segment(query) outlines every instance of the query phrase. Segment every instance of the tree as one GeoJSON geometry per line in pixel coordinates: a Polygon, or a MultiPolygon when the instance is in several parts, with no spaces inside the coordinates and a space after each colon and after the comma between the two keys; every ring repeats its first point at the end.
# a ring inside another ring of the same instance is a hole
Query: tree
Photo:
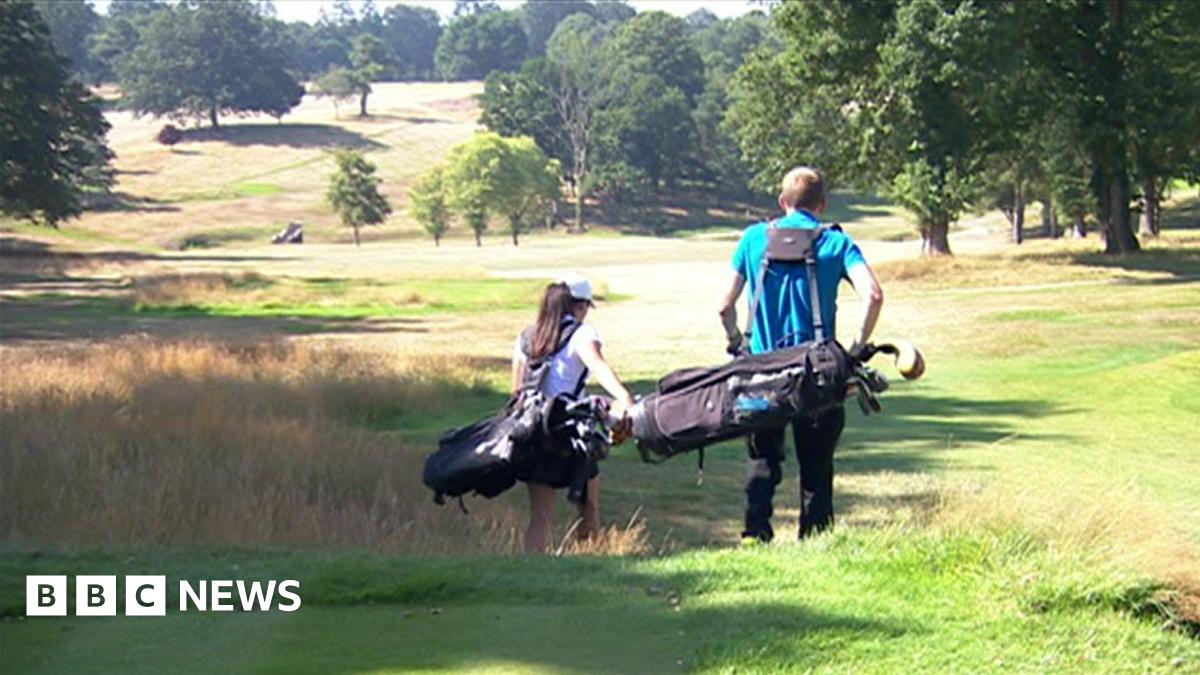
{"type": "Polygon", "coordinates": [[[347,100],[354,96],[358,90],[356,80],[348,69],[339,67],[334,67],[313,82],[315,96],[322,98],[329,98],[335,107],[335,116],[339,115],[339,102],[347,100]]]}
{"type": "Polygon", "coordinates": [[[1189,155],[1200,142],[1200,75],[1195,66],[1200,59],[1200,9],[1192,2],[1169,0],[1157,4],[1111,0],[1105,3],[1065,0],[1031,7],[1025,15],[1027,36],[1036,59],[1034,65],[1052,74],[1059,73],[1048,113],[1066,122],[1091,171],[1091,190],[1095,213],[1104,231],[1106,253],[1130,253],[1140,248],[1133,231],[1131,207],[1136,182],[1141,180],[1144,209],[1151,215],[1146,229],[1153,231],[1153,215],[1157,210],[1159,182],[1187,172],[1189,155]]]}
{"type": "Polygon", "coordinates": [[[982,7],[968,0],[911,0],[900,4],[799,3],[780,6],[774,17],[787,45],[782,51],[754,56],[738,74],[730,117],[741,147],[756,169],[759,186],[773,183],[791,164],[820,163],[834,179],[882,188],[917,215],[925,254],[949,254],[948,227],[968,206],[976,190],[975,177],[988,156],[990,121],[982,92],[995,85],[988,59],[1000,46],[992,38],[993,24],[982,7]]]}
{"type": "Polygon", "coordinates": [[[453,16],[457,18],[463,16],[501,11],[499,7],[493,0],[455,0],[453,12],[453,16]]]}
{"type": "Polygon", "coordinates": [[[640,171],[646,178],[650,188],[657,191],[666,183],[672,183],[682,176],[694,133],[694,126],[688,101],[684,93],[655,75],[640,74],[627,84],[627,88],[613,104],[599,114],[597,160],[599,164],[623,163],[640,171]]]}
{"type": "Polygon", "coordinates": [[[46,24],[31,3],[0,3],[0,62],[5,64],[0,74],[0,131],[4,140],[0,145],[0,212],[10,216],[35,220],[52,226],[81,212],[83,198],[88,191],[107,190],[112,184],[111,153],[105,144],[105,136],[109,126],[102,116],[98,104],[79,83],[71,79],[66,60],[56,53],[46,24]]]}
{"type": "Polygon", "coordinates": [[[529,55],[535,57],[545,55],[547,42],[563,20],[575,14],[593,16],[595,12],[592,3],[582,0],[561,0],[557,2],[526,1],[519,9],[520,18],[527,37],[529,55]]]}
{"type": "Polygon", "coordinates": [[[497,184],[495,192],[500,197],[495,207],[507,221],[514,246],[519,245],[519,235],[538,219],[560,195],[560,167],[557,161],[548,158],[530,137],[511,138],[505,140],[504,152],[500,156],[502,169],[495,174],[497,184]]]}
{"type": "Polygon", "coordinates": [[[227,112],[245,113],[264,112],[279,117],[300,101],[304,89],[284,68],[284,55],[269,46],[263,20],[252,3],[242,2],[183,4],[155,12],[141,32],[139,45],[121,61],[118,68],[124,100],[136,114],[199,119],[206,115],[214,128],[219,126],[219,114],[227,112]]]}
{"type": "Polygon", "coordinates": [[[783,48],[771,30],[767,16],[754,12],[735,19],[722,19],[691,35],[691,40],[702,57],[705,70],[705,87],[697,98],[693,115],[696,131],[695,153],[691,153],[690,162],[700,168],[702,177],[716,182],[723,187],[743,191],[749,186],[752,175],[751,167],[742,159],[733,130],[725,121],[730,102],[729,93],[734,75],[750,54],[762,46],[775,51],[783,48]]]}
{"type": "Polygon", "coordinates": [[[86,84],[97,84],[102,78],[101,66],[94,61],[88,49],[91,37],[100,30],[101,18],[88,2],[50,2],[42,0],[34,3],[49,29],[56,52],[70,61],[70,69],[77,79],[86,84]]]}
{"type": "Polygon", "coordinates": [[[447,200],[446,187],[443,179],[444,167],[436,166],[419,176],[409,195],[409,204],[408,211],[411,217],[422,225],[426,231],[434,238],[435,246],[440,246],[440,241],[449,228],[451,214],[447,200]]]}
{"type": "Polygon", "coordinates": [[[336,170],[331,176],[326,198],[344,224],[352,228],[355,245],[360,245],[360,227],[382,223],[392,211],[388,202],[377,190],[382,180],[375,176],[376,167],[364,158],[361,153],[350,149],[340,149],[335,154],[336,170]]]}
{"type": "Polygon", "coordinates": [[[623,0],[596,0],[593,4],[595,18],[602,23],[617,25],[621,24],[633,18],[638,12],[623,0]]]}
{"type": "Polygon", "coordinates": [[[688,38],[687,24],[681,19],[660,11],[653,11],[639,14],[621,25],[613,33],[611,43],[605,56],[606,60],[633,75],[641,74],[658,76],[666,85],[677,88],[686,96],[689,103],[700,93],[704,86],[703,63],[699,54],[688,38]]]}
{"type": "Polygon", "coordinates": [[[544,57],[526,60],[519,72],[492,71],[485,80],[483,93],[479,97],[481,112],[479,123],[505,137],[531,136],[545,152],[570,166],[570,149],[564,137],[564,128],[555,99],[558,77],[557,68],[544,57]]]}
{"type": "Polygon", "coordinates": [[[686,25],[689,33],[695,33],[709,28],[720,20],[715,13],[705,8],[700,8],[687,15],[684,19],[686,25]]]}
{"type": "Polygon", "coordinates": [[[594,57],[602,51],[607,30],[588,15],[575,15],[563,21],[548,42],[548,58],[553,70],[553,80],[548,89],[560,123],[560,135],[569,151],[569,164],[574,201],[574,228],[583,230],[583,212],[584,188],[590,169],[590,162],[602,110],[609,106],[623,92],[623,84],[609,73],[603,61],[594,57]]]}
{"type": "Polygon", "coordinates": [[[492,214],[506,218],[514,245],[519,243],[519,235],[542,205],[552,201],[557,194],[558,163],[548,159],[530,138],[507,139],[491,132],[477,133],[473,138],[453,148],[443,178],[450,206],[461,215],[474,232],[477,246],[492,214]]]}
{"type": "Polygon", "coordinates": [[[513,12],[501,11],[490,11],[479,13],[467,14],[453,21],[441,35],[435,54],[435,63],[440,74],[448,80],[463,80],[482,79],[493,70],[514,71],[519,70],[527,51],[527,40],[520,21],[513,12]]]}
{"type": "Polygon", "coordinates": [[[350,40],[342,27],[328,23],[319,23],[315,26],[302,22],[283,23],[287,38],[277,40],[286,47],[286,61],[288,68],[305,77],[309,77],[325,73],[335,67],[350,68],[350,40]]]}
{"type": "Polygon", "coordinates": [[[431,79],[435,73],[434,55],[442,30],[437,12],[428,8],[394,4],[383,12],[383,37],[394,56],[394,76],[401,81],[424,79],[431,79]]]}
{"type": "Polygon", "coordinates": [[[360,97],[360,116],[364,117],[368,116],[367,103],[368,97],[372,91],[371,82],[377,80],[387,67],[392,58],[383,42],[378,38],[368,33],[360,34],[355,40],[353,50],[350,56],[353,69],[348,72],[360,97]]]}

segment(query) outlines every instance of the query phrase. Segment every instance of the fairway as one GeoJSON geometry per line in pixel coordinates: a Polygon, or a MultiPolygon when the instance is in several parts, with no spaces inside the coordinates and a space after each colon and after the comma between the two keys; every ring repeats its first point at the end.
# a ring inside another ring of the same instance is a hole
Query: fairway
{"type": "MultiPolygon", "coordinates": [[[[680,672],[1200,672],[1200,404],[1200,250],[1194,190],[1182,191],[1165,208],[1169,228],[1139,256],[1101,257],[1097,238],[1009,242],[999,213],[976,213],[950,232],[955,258],[923,260],[904,211],[874,195],[840,192],[837,216],[878,271],[887,297],[876,336],[916,341],[929,363],[923,380],[904,382],[883,359],[876,365],[893,379],[880,414],[864,418],[853,404],[836,460],[835,530],[797,543],[796,461],[788,460],[776,503],[774,544],[739,548],[746,450],[740,441],[708,449],[702,485],[692,455],[649,467],[625,444],[602,464],[601,514],[608,533],[595,548],[533,558],[518,554],[529,501],[521,485],[498,498],[438,507],[420,480],[421,463],[444,431],[492,413],[507,401],[514,336],[534,318],[543,284],[570,270],[588,275],[598,287],[599,304],[590,317],[616,370],[641,395],[670,370],[725,360],[717,308],[739,232],[736,209],[718,209],[682,192],[680,230],[650,237],[633,217],[582,234],[537,228],[516,246],[496,231],[478,248],[460,224],[438,248],[402,213],[408,180],[474,129],[476,84],[380,85],[369,120],[336,119],[328,102],[307,101],[283,124],[230,120],[218,133],[192,132],[174,151],[153,145],[154,124],[113,115],[121,190],[141,201],[129,210],[88,214],[57,232],[5,224],[0,340],[4,425],[0,463],[0,654],[6,672],[680,672]],[[27,574],[165,574],[170,579],[298,579],[304,606],[297,612],[202,614],[170,611],[164,620],[24,617],[27,574]],[[355,247],[321,201],[331,147],[348,141],[366,148],[398,213],[355,247]],[[269,237],[290,219],[303,219],[314,236],[300,246],[270,246],[269,237]],[[181,245],[203,234],[207,248],[181,245]]],[[[844,340],[860,320],[855,292],[843,285],[837,324],[844,340]]],[[[567,534],[569,505],[560,501],[555,542],[567,534]]]]}

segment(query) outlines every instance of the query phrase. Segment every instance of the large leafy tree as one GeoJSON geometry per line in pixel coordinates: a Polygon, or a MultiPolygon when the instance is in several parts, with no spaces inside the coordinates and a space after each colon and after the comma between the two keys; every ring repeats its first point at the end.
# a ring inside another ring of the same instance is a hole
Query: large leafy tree
{"type": "Polygon", "coordinates": [[[448,80],[462,80],[481,79],[494,70],[517,71],[526,57],[527,39],[519,19],[514,12],[502,11],[487,11],[467,14],[456,19],[450,23],[440,37],[435,54],[435,60],[439,73],[448,80]]]}
{"type": "Polygon", "coordinates": [[[388,45],[394,56],[394,76],[400,80],[432,79],[435,72],[434,55],[442,30],[437,12],[428,8],[394,4],[383,12],[383,28],[381,36],[388,45]]]}
{"type": "Polygon", "coordinates": [[[689,103],[702,91],[704,84],[704,71],[701,57],[689,39],[687,25],[684,20],[660,11],[653,11],[639,14],[621,25],[613,33],[611,43],[605,57],[619,69],[635,74],[652,74],[660,78],[666,85],[679,89],[687,98],[689,103]]]}
{"type": "Polygon", "coordinates": [[[132,53],[139,43],[141,31],[155,14],[170,7],[164,3],[151,0],[114,0],[109,4],[108,11],[97,32],[93,33],[89,42],[89,54],[96,70],[97,77],[106,82],[118,79],[119,65],[125,57],[132,53]]]}
{"type": "MultiPolygon", "coordinates": [[[[754,12],[735,19],[722,19],[708,23],[706,27],[692,33],[691,40],[700,54],[705,66],[705,88],[697,98],[693,114],[696,130],[695,150],[690,161],[698,170],[700,177],[716,181],[725,189],[744,191],[750,182],[752,171],[741,155],[731,128],[724,123],[729,104],[728,94],[734,74],[752,52],[762,47],[776,50],[780,47],[771,30],[768,18],[760,12],[754,12]]],[[[690,17],[689,25],[695,25],[701,19],[690,17]]]]}
{"type": "MultiPolygon", "coordinates": [[[[1193,150],[1200,142],[1200,57],[1200,6],[1188,1],[1166,0],[1150,4],[1125,0],[1061,0],[1051,3],[1038,3],[1018,13],[1022,35],[1031,54],[1030,65],[1051,82],[1043,113],[1069,137],[1067,144],[1082,155],[1091,172],[1092,203],[1104,232],[1106,253],[1134,252],[1140,247],[1134,232],[1132,205],[1140,181],[1145,234],[1153,234],[1160,186],[1174,177],[1188,174],[1193,150]]],[[[1073,158],[1053,158],[1058,164],[1073,158]]]]}
{"type": "Polygon", "coordinates": [[[695,99],[703,89],[704,73],[702,59],[689,39],[685,21],[662,12],[648,12],[637,16],[616,28],[604,43],[603,61],[610,65],[609,81],[620,84],[610,103],[596,116],[596,165],[604,165],[603,180],[591,184],[600,185],[619,177],[622,191],[638,190],[645,186],[655,189],[684,175],[695,130],[691,114],[695,99]]]}
{"type": "Polygon", "coordinates": [[[89,191],[104,190],[111,186],[110,153],[104,141],[108,128],[97,103],[79,83],[71,79],[66,60],[56,52],[45,23],[31,3],[0,3],[0,73],[0,179],[0,213],[21,218],[27,218],[53,225],[80,212],[84,195],[89,191]]]}
{"type": "Polygon", "coordinates": [[[51,2],[43,0],[36,3],[37,9],[45,21],[48,28],[57,53],[69,60],[71,72],[82,82],[92,84],[102,81],[104,73],[102,66],[95,61],[89,50],[89,45],[93,35],[100,31],[101,19],[89,2],[51,2]]]}
{"type": "Polygon", "coordinates": [[[279,117],[299,102],[304,90],[285,69],[286,57],[267,40],[266,26],[255,5],[245,1],[194,4],[182,4],[156,13],[141,32],[139,45],[120,62],[119,72],[124,101],[138,114],[200,119],[207,116],[214,127],[219,126],[219,114],[265,112],[279,117]]]}
{"type": "Polygon", "coordinates": [[[989,39],[993,25],[983,8],[967,0],[912,0],[900,4],[832,2],[787,4],[775,16],[787,48],[757,55],[739,74],[729,117],[743,151],[756,168],[759,185],[772,185],[788,167],[799,163],[820,164],[837,180],[882,188],[917,216],[925,253],[949,253],[948,228],[974,198],[974,178],[987,156],[990,122],[981,92],[993,83],[987,61],[992,44],[989,39]]]}
{"type": "Polygon", "coordinates": [[[519,9],[520,19],[528,39],[528,53],[532,56],[541,56],[545,54],[547,42],[564,19],[575,14],[594,16],[595,10],[592,4],[584,0],[561,0],[557,2],[526,1],[519,9]]]}
{"type": "Polygon", "coordinates": [[[479,97],[481,112],[479,123],[505,137],[531,136],[546,153],[570,166],[571,151],[564,136],[564,126],[555,102],[555,89],[558,83],[558,73],[555,65],[545,58],[534,58],[526,61],[519,72],[493,71],[485,80],[483,93],[479,97]]]}
{"type": "Polygon", "coordinates": [[[360,227],[375,225],[383,222],[392,211],[390,204],[377,190],[382,180],[375,175],[376,167],[357,151],[349,149],[341,149],[335,154],[336,170],[331,176],[326,196],[328,202],[338,215],[343,224],[352,228],[355,246],[360,245],[360,227]]]}

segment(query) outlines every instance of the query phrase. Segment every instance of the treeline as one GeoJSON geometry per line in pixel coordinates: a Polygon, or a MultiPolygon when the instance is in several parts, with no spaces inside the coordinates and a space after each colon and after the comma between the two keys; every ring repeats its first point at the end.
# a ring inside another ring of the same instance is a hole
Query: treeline
{"type": "Polygon", "coordinates": [[[582,211],[585,194],[620,202],[688,180],[718,187],[727,192],[745,192],[750,175],[728,127],[724,125],[731,79],[748,55],[758,49],[778,47],[766,16],[758,12],[723,21],[703,9],[683,19],[659,11],[608,20],[593,12],[577,12],[560,21],[545,42],[544,56],[526,60],[517,72],[495,71],[485,78],[481,123],[504,136],[528,136],[561,165],[573,193],[575,228],[583,227],[582,211]]]}
{"type": "Polygon", "coordinates": [[[1048,234],[1056,234],[1062,221],[1082,233],[1087,219],[1100,223],[1108,253],[1138,250],[1133,214],[1142,212],[1142,234],[1156,235],[1161,219],[1160,194],[1175,179],[1200,181],[1200,4],[1192,0],[1051,0],[1036,2],[957,0],[905,0],[889,3],[801,2],[781,4],[771,16],[787,47],[758,53],[736,75],[727,122],[762,186],[773,184],[781,167],[800,161],[822,165],[838,181],[883,190],[917,216],[927,253],[949,253],[947,229],[964,211],[981,206],[998,206],[1011,218],[1015,242],[1022,240],[1025,204],[1042,201],[1048,234]]]}

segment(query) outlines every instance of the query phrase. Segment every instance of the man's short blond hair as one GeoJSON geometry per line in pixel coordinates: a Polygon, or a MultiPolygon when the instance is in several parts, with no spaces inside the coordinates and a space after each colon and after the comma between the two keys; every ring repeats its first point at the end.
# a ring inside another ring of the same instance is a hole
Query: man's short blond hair
{"type": "Polygon", "coordinates": [[[781,199],[785,204],[797,209],[815,210],[820,207],[825,198],[825,189],[824,178],[820,170],[812,167],[800,166],[789,171],[783,179],[781,187],[781,199]]]}

